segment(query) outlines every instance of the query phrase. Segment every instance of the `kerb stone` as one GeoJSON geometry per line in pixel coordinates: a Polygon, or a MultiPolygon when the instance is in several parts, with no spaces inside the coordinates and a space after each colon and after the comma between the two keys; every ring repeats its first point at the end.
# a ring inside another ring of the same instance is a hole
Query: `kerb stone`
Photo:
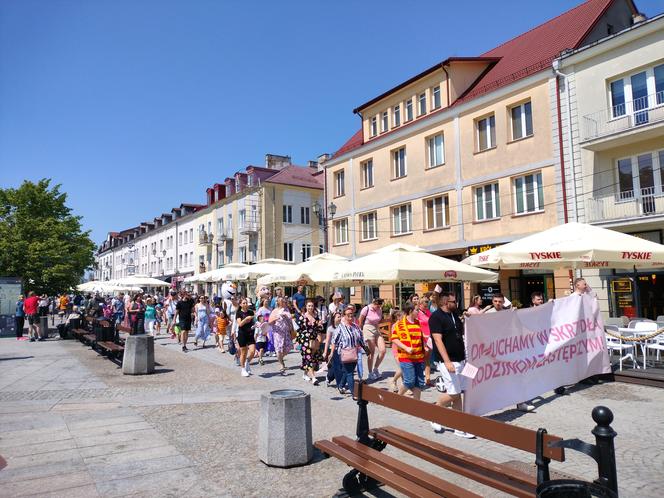
{"type": "Polygon", "coordinates": [[[129,335],[126,340],[123,356],[122,371],[126,375],[139,375],[154,373],[154,337],[146,335],[129,335]]]}
{"type": "Polygon", "coordinates": [[[313,456],[311,413],[311,402],[310,395],[302,391],[293,389],[285,389],[270,392],[261,396],[261,409],[259,425],[259,459],[267,465],[284,468],[303,465],[309,462],[313,456]]]}

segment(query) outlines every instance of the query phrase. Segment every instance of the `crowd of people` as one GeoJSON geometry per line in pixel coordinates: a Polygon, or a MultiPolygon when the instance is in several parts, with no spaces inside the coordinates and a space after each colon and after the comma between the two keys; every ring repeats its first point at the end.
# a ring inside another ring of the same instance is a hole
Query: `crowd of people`
{"type": "MultiPolygon", "coordinates": [[[[26,316],[30,327],[30,341],[43,340],[34,328],[41,314],[54,311],[53,306],[63,315],[104,317],[134,333],[145,333],[156,336],[167,334],[179,342],[183,352],[187,352],[192,331],[194,348],[204,348],[211,338],[219,352],[233,357],[242,377],[251,377],[253,364],[264,365],[266,356],[275,356],[281,375],[286,375],[286,357],[294,348],[299,351],[303,381],[319,386],[320,379],[343,395],[351,395],[356,374],[370,382],[382,379],[380,368],[387,352],[386,341],[381,327],[386,327],[382,299],[376,298],[361,308],[346,302],[342,293],[336,292],[327,299],[321,296],[307,299],[305,289],[301,285],[291,297],[286,296],[282,288],[277,287],[273,297],[267,289],[254,300],[233,292],[225,296],[196,295],[186,290],[170,290],[167,295],[138,293],[133,296],[121,293],[109,299],[96,295],[50,298],[32,293],[18,301],[16,314],[17,328],[21,335],[26,316]],[[366,371],[362,357],[366,355],[366,371]]],[[[389,316],[389,339],[397,367],[388,384],[392,391],[419,399],[423,389],[435,385],[441,393],[435,404],[462,410],[463,378],[461,374],[465,365],[464,320],[472,315],[501,312],[512,308],[501,293],[493,294],[491,305],[483,308],[481,296],[473,296],[469,308],[459,314],[456,294],[442,291],[410,296],[401,309],[392,309],[389,316]],[[437,382],[433,383],[431,377],[432,368],[440,373],[437,382]]],[[[584,278],[575,281],[575,293],[582,294],[588,291],[584,278]]],[[[531,306],[539,306],[545,301],[541,292],[531,294],[531,306]]],[[[527,401],[516,406],[524,412],[535,408],[527,401]]],[[[458,436],[473,438],[471,434],[455,431],[458,436]]],[[[432,428],[438,432],[443,428],[432,422],[432,428]]]]}

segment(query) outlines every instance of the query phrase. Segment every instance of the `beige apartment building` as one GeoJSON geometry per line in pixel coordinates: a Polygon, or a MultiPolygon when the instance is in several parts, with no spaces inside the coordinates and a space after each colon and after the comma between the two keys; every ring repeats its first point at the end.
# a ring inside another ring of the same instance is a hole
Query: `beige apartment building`
{"type": "MultiPolygon", "coordinates": [[[[555,63],[564,87],[561,93],[564,155],[569,215],[571,219],[617,230],[661,243],[664,226],[664,14],[648,19],[641,15],[633,26],[604,38],[597,43],[565,54],[555,63]],[[568,127],[570,114],[572,127],[568,127]]],[[[612,316],[636,316],[654,319],[664,314],[664,271],[621,272],[608,270],[584,271],[584,275],[598,295],[603,311],[612,316]]]]}
{"type": "MultiPolygon", "coordinates": [[[[563,221],[559,202],[561,166],[555,114],[557,79],[550,64],[564,50],[581,47],[630,26],[636,10],[631,0],[591,0],[477,57],[451,57],[354,109],[362,121],[361,129],[326,163],[326,204],[334,203],[337,212],[331,222],[331,252],[348,257],[358,257],[396,241],[420,246],[435,254],[456,259],[553,226],[563,221]]],[[[543,291],[548,298],[570,292],[569,272],[501,271],[500,290],[514,300],[527,304],[533,291],[543,291]]],[[[468,285],[455,288],[460,295],[480,294],[487,298],[498,289],[493,285],[468,285]]],[[[371,291],[391,300],[397,300],[393,286],[382,286],[371,291]]],[[[423,286],[403,289],[403,294],[423,290],[423,286]]],[[[365,295],[354,291],[357,299],[365,295]]]]}

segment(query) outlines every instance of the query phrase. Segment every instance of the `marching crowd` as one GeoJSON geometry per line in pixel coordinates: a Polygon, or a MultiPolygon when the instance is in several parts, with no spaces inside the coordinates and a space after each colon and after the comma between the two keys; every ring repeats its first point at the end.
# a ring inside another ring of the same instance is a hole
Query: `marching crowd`
{"type": "MultiPolygon", "coordinates": [[[[194,332],[193,347],[203,349],[211,338],[219,352],[232,356],[243,377],[252,376],[252,364],[264,365],[266,356],[276,356],[280,374],[286,375],[286,357],[294,348],[300,352],[303,381],[319,386],[319,376],[328,387],[335,386],[342,395],[352,394],[355,373],[370,382],[382,379],[380,368],[387,350],[384,332],[388,333],[397,368],[389,383],[392,391],[419,399],[422,390],[432,385],[431,369],[435,368],[440,374],[435,384],[441,393],[436,404],[462,410],[462,374],[465,364],[464,319],[475,314],[499,312],[511,308],[502,294],[493,295],[492,304],[482,309],[480,296],[474,296],[468,309],[459,314],[455,294],[443,291],[411,296],[401,309],[392,309],[386,327],[382,299],[376,298],[360,310],[337,291],[326,300],[323,296],[308,299],[302,285],[290,298],[277,286],[274,297],[266,287],[260,290],[255,301],[237,294],[234,285],[229,282],[222,285],[222,296],[195,295],[186,290],[171,290],[167,295],[119,294],[109,299],[96,295],[50,298],[30,293],[28,297],[19,299],[16,310],[17,338],[22,338],[24,319],[28,319],[30,341],[44,340],[34,328],[41,315],[57,312],[66,317],[90,316],[108,319],[131,333],[168,334],[179,342],[183,352],[187,352],[190,332],[194,332]]],[[[535,291],[531,297],[531,307],[543,304],[543,295],[535,291]]],[[[581,294],[587,291],[585,280],[577,279],[574,292],[581,294]]],[[[523,411],[531,411],[534,407],[526,401],[516,406],[523,411]]],[[[458,436],[473,438],[471,434],[455,431],[458,436]]],[[[438,424],[432,423],[433,430],[442,430],[438,424]]]]}

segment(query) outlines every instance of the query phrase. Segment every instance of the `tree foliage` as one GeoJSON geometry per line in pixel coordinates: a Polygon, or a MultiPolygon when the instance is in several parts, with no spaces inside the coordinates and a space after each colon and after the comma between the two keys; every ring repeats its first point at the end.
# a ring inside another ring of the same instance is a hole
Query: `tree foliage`
{"type": "Polygon", "coordinates": [[[38,293],[56,294],[70,289],[79,283],[84,272],[94,264],[94,255],[95,245],[89,235],[89,231],[81,231],[81,217],[73,215],[71,209],[66,204],[67,194],[60,191],[60,185],[51,186],[51,179],[43,179],[36,183],[26,181],[17,189],[0,189],[0,276],[17,276],[22,278],[26,290],[33,290],[38,293]]]}

